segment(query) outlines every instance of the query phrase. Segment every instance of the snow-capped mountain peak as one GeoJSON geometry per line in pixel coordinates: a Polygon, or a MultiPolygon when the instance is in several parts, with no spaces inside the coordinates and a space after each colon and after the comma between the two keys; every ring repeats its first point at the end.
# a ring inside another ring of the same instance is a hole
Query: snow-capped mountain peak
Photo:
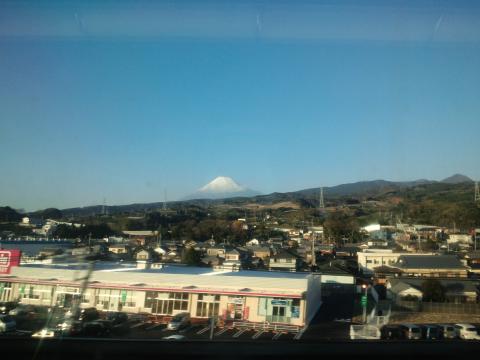
{"type": "Polygon", "coordinates": [[[245,190],[245,188],[236,183],[232,178],[224,176],[219,176],[206,185],[199,189],[199,191],[204,192],[219,192],[223,193],[228,192],[236,192],[245,190]]]}
{"type": "Polygon", "coordinates": [[[219,176],[192,194],[183,199],[185,200],[196,199],[219,199],[235,197],[247,197],[259,195],[260,193],[238,184],[236,181],[229,177],[225,176],[219,176]]]}

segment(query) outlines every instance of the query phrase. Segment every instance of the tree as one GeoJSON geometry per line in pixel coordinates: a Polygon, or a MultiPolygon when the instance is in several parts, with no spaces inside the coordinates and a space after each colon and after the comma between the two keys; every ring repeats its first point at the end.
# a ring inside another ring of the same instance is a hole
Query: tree
{"type": "Polygon", "coordinates": [[[6,207],[0,207],[0,221],[3,222],[17,222],[21,220],[22,219],[22,215],[7,205],[6,207]]]}
{"type": "Polygon", "coordinates": [[[192,248],[188,248],[183,251],[182,256],[182,263],[184,263],[190,266],[197,266],[200,264],[201,260],[201,256],[200,252],[192,248]]]}
{"type": "Polygon", "coordinates": [[[423,296],[422,297],[423,301],[441,302],[445,302],[445,296],[446,290],[444,286],[438,280],[434,279],[426,279],[422,284],[422,292],[423,296]]]}
{"type": "Polygon", "coordinates": [[[349,238],[351,242],[354,233],[358,232],[358,225],[355,219],[340,211],[332,212],[325,221],[324,225],[327,235],[333,238],[336,242],[343,238],[349,238]]]}

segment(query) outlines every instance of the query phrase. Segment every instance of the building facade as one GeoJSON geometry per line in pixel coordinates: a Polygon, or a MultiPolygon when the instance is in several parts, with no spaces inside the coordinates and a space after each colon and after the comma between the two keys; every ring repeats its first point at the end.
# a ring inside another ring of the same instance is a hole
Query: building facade
{"type": "Polygon", "coordinates": [[[82,308],[93,307],[103,311],[123,311],[131,313],[148,313],[161,316],[171,316],[181,312],[189,312],[193,318],[209,318],[213,316],[226,321],[264,322],[302,327],[309,323],[321,305],[321,274],[276,274],[268,272],[243,271],[215,273],[210,269],[165,267],[161,269],[140,270],[135,268],[121,269],[106,269],[94,271],[85,291],[81,293],[82,284],[74,279],[80,277],[78,268],[57,268],[53,266],[24,266],[12,269],[12,274],[0,276],[0,299],[4,301],[19,300],[25,304],[49,306],[71,307],[75,302],[79,302],[82,308]]]}

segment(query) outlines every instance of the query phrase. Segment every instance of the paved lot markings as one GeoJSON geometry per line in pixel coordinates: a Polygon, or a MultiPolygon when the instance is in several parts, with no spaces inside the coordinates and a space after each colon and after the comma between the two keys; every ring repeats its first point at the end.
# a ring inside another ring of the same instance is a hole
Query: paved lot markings
{"type": "Polygon", "coordinates": [[[279,332],[277,333],[273,336],[272,340],[276,340],[281,336],[284,334],[281,332],[279,332]]]}
{"type": "Polygon", "coordinates": [[[198,335],[202,334],[210,330],[210,326],[206,326],[208,327],[203,328],[196,333],[198,335]]]}
{"type": "Polygon", "coordinates": [[[144,329],[147,330],[152,330],[164,324],[160,323],[156,323],[158,324],[154,324],[144,329]]]}
{"type": "Polygon", "coordinates": [[[225,328],[221,329],[214,334],[214,336],[217,336],[222,334],[229,330],[228,328],[225,328]]]}
{"type": "Polygon", "coordinates": [[[242,329],[240,330],[232,336],[234,337],[232,338],[237,338],[242,335],[242,334],[248,330],[249,329],[242,329]]]}
{"type": "Polygon", "coordinates": [[[266,332],[264,330],[260,330],[256,332],[252,337],[252,339],[256,339],[262,335],[262,334],[266,332]]]}
{"type": "Polygon", "coordinates": [[[303,334],[306,330],[306,328],[304,328],[298,332],[295,336],[294,338],[295,340],[299,340],[302,336],[303,334]]]}
{"type": "Polygon", "coordinates": [[[135,324],[130,327],[132,329],[137,328],[147,323],[145,322],[140,322],[136,324],[135,324]]]}

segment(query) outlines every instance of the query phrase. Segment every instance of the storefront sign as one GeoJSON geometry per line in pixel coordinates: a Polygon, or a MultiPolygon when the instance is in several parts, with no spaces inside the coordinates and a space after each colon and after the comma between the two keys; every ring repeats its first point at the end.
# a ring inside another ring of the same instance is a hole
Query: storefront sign
{"type": "Polygon", "coordinates": [[[0,250],[0,274],[10,274],[11,268],[11,267],[20,265],[21,251],[19,250],[0,250]]]}
{"type": "Polygon", "coordinates": [[[121,293],[121,300],[124,304],[126,302],[127,296],[127,292],[126,290],[122,290],[121,293]]]}
{"type": "Polygon", "coordinates": [[[239,298],[229,297],[228,299],[228,303],[230,303],[242,305],[244,302],[244,298],[239,298]]]}
{"type": "Polygon", "coordinates": [[[271,304],[274,305],[283,305],[283,306],[287,305],[287,300],[283,300],[273,299],[272,301],[271,299],[271,304]]]}

